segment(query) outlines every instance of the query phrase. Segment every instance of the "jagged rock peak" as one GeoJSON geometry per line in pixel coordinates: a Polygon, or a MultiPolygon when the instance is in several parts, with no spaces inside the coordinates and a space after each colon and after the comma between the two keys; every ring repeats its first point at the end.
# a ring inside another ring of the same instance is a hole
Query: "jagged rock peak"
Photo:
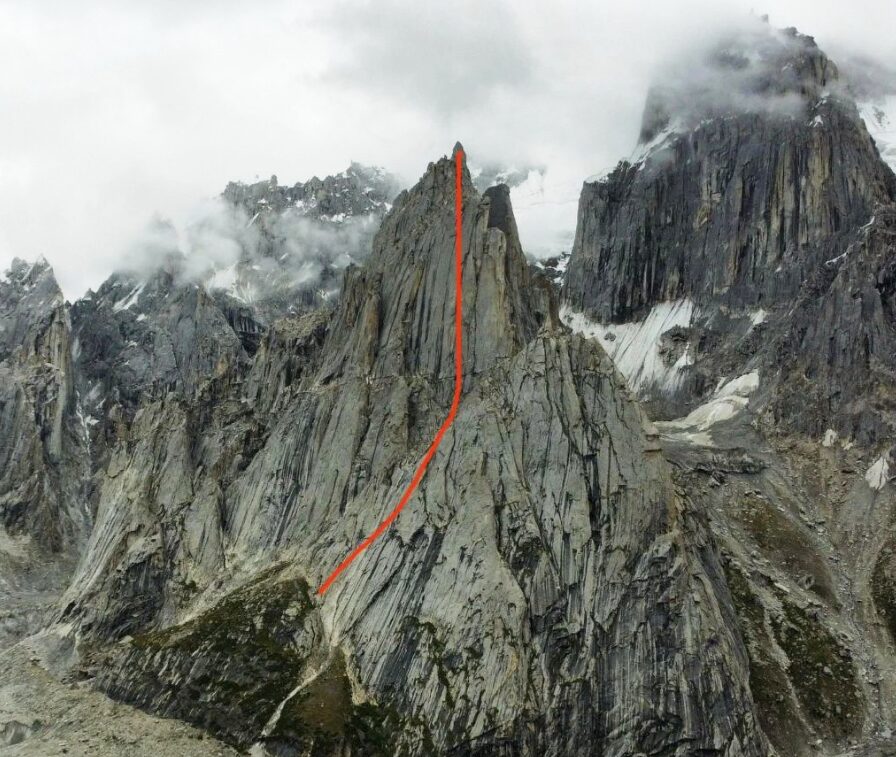
{"type": "Polygon", "coordinates": [[[400,187],[399,180],[383,168],[367,166],[353,161],[345,171],[321,179],[315,176],[304,182],[298,182],[291,186],[281,186],[275,174],[270,179],[248,184],[240,182],[230,182],[222,194],[224,200],[243,209],[250,216],[260,212],[282,212],[290,208],[304,215],[325,220],[340,220],[346,217],[383,213],[389,208],[400,187]]]}
{"type": "Polygon", "coordinates": [[[722,297],[738,308],[789,302],[815,268],[841,255],[851,242],[852,234],[869,221],[878,206],[896,198],[896,179],[881,158],[845,88],[838,85],[836,68],[808,37],[758,24],[699,54],[686,73],[672,74],[648,96],[640,147],[610,175],[584,186],[566,290],[571,306],[610,321],[644,316],[653,304],[686,297],[699,301],[722,297]]]}
{"type": "Polygon", "coordinates": [[[14,257],[8,268],[0,278],[0,280],[21,285],[33,285],[40,280],[49,280],[56,284],[54,272],[48,261],[41,255],[33,262],[29,262],[18,257],[14,257]]]}
{"type": "MultiPolygon", "coordinates": [[[[385,375],[407,372],[419,372],[445,379],[453,374],[455,195],[455,161],[445,156],[429,165],[421,180],[410,190],[401,194],[375,237],[371,255],[363,269],[351,268],[348,273],[343,298],[330,338],[343,344],[343,349],[330,351],[339,358],[324,371],[327,376],[346,370],[385,375]],[[359,321],[368,325],[358,329],[359,321]]],[[[462,173],[463,219],[464,356],[466,368],[473,372],[484,370],[497,360],[512,356],[537,334],[542,325],[557,325],[556,304],[549,286],[541,286],[527,266],[519,239],[507,187],[497,186],[480,195],[473,185],[465,160],[462,173]]]]}
{"type": "Polygon", "coordinates": [[[746,24],[726,32],[712,43],[665,67],[662,75],[650,90],[643,117],[640,142],[646,145],[664,131],[692,128],[707,118],[744,112],[789,115],[798,115],[827,95],[843,93],[837,66],[820,50],[812,37],[801,34],[794,28],[781,30],[773,28],[764,20],[750,18],[746,24]]]}
{"type": "Polygon", "coordinates": [[[50,321],[64,319],[64,298],[51,266],[44,258],[40,257],[33,264],[14,257],[6,273],[0,276],[0,359],[25,344],[33,344],[35,335],[44,331],[50,321]]]}
{"type": "MultiPolygon", "coordinates": [[[[896,198],[896,177],[882,159],[845,87],[838,84],[836,69],[809,37],[760,26],[698,58],[705,76],[694,76],[664,101],[676,116],[608,177],[584,184],[575,242],[563,291],[567,306],[601,322],[631,323],[672,311],[681,322],[667,323],[668,339],[689,339],[693,348],[669,388],[652,391],[654,417],[680,415],[721,378],[721,343],[731,339],[731,364],[722,370],[729,376],[749,374],[762,359],[761,376],[787,375],[775,418],[819,437],[828,428],[867,442],[886,434],[879,423],[881,408],[867,411],[862,388],[875,385],[874,370],[890,360],[886,258],[888,250],[890,207],[896,198]],[[772,312],[788,313],[778,323],[787,333],[770,324],[748,351],[738,340],[745,334],[722,323],[730,312],[761,320],[772,312]],[[675,394],[683,385],[684,406],[658,402],[656,396],[675,394]],[[804,388],[805,377],[831,376],[811,383],[825,399],[804,388]],[[775,354],[757,355],[776,339],[782,340],[775,354]]],[[[650,119],[661,111],[649,106],[642,139],[648,138],[663,120],[650,119]]]]}

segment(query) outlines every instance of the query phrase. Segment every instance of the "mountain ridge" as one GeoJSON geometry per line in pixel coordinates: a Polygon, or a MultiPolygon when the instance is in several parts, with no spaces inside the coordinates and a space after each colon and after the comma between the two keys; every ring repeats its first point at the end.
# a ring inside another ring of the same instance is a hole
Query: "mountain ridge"
{"type": "Polygon", "coordinates": [[[892,512],[893,262],[896,257],[896,186],[834,65],[809,37],[760,25],[710,50],[705,78],[665,81],[647,97],[639,158],[582,187],[576,242],[564,277],[559,259],[546,273],[527,263],[506,184],[480,189],[463,164],[463,393],[455,421],[403,516],[320,598],[312,591],[395,504],[453,400],[455,164],[447,155],[429,164],[416,184],[388,199],[388,176],[354,166],[339,176],[282,187],[275,181],[227,185],[222,214],[205,219],[186,254],[173,247],[149,273],[119,273],[74,305],[65,303],[48,265],[18,262],[0,285],[0,426],[9,431],[0,486],[0,600],[0,664],[22,689],[0,684],[0,739],[33,754],[73,732],[103,736],[93,753],[119,753],[108,723],[67,727],[60,703],[115,702],[116,717],[176,741],[189,732],[160,726],[154,716],[192,724],[224,747],[253,754],[641,755],[837,755],[856,746],[884,750],[896,718],[896,542],[892,512]],[[238,253],[231,273],[259,297],[189,259],[215,243],[238,253]],[[370,213],[369,252],[339,256],[359,240],[331,233],[370,213]],[[280,257],[329,263],[311,284],[280,257]],[[22,713],[21,693],[48,703],[49,722],[22,713]]]}

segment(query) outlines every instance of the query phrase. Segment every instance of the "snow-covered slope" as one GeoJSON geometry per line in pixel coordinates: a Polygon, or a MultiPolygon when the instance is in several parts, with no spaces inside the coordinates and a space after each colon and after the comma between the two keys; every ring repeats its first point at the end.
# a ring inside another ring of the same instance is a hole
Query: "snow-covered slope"
{"type": "Polygon", "coordinates": [[[871,101],[859,103],[860,113],[869,131],[876,143],[881,156],[890,166],[896,170],[896,94],[871,101]]]}

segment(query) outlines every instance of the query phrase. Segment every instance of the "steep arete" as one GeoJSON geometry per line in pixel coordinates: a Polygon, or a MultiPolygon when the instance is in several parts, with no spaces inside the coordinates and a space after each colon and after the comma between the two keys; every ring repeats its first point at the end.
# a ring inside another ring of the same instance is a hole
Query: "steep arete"
{"type": "Polygon", "coordinates": [[[104,692],[157,713],[198,723],[231,743],[277,754],[314,747],[324,754],[450,754],[578,755],[586,752],[763,755],[768,747],[753,715],[745,656],[723,576],[700,513],[676,487],[638,406],[601,347],[559,326],[551,287],[533,275],[524,261],[506,188],[491,188],[481,197],[464,174],[464,392],[459,413],[414,498],[390,530],[369,548],[317,603],[310,592],[394,505],[450,403],[453,362],[453,161],[443,157],[397,202],[376,237],[372,255],[363,267],[350,269],[335,314],[311,314],[267,333],[244,380],[211,381],[188,407],[180,396],[159,397],[138,411],[126,437],[111,451],[92,539],[59,619],[74,626],[86,670],[104,692]]]}

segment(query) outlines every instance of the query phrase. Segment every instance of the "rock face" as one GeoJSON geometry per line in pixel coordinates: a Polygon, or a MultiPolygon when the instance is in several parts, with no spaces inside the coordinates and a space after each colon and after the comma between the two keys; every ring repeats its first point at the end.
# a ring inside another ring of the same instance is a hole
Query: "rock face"
{"type": "Polygon", "coordinates": [[[110,449],[134,418],[141,405],[172,394],[188,399],[196,398],[203,384],[217,376],[239,371],[248,364],[248,355],[239,336],[214,298],[203,288],[183,278],[177,258],[171,258],[157,272],[145,278],[120,274],[112,276],[94,293],[90,293],[72,306],[71,315],[78,387],[91,430],[91,444],[98,469],[106,466],[110,449]]]}
{"type": "Polygon", "coordinates": [[[389,177],[354,166],[343,175],[282,188],[275,180],[226,188],[226,225],[211,229],[240,252],[231,268],[198,269],[190,257],[168,248],[150,273],[117,275],[69,307],[46,265],[15,264],[0,285],[0,629],[0,653],[0,742],[23,754],[46,754],[73,733],[95,753],[120,753],[122,740],[103,722],[84,732],[91,711],[108,712],[184,754],[230,748],[259,755],[768,755],[838,754],[853,742],[884,743],[896,725],[896,501],[891,483],[894,368],[893,272],[896,186],[831,63],[808,37],[758,26],[725,41],[702,57],[700,84],[673,76],[652,92],[645,113],[640,157],[584,188],[574,251],[539,270],[526,263],[506,185],[479,190],[463,168],[463,391],[459,411],[417,491],[398,519],[321,597],[314,590],[397,503],[451,405],[454,382],[454,160],[432,162],[416,186],[397,195],[389,177]],[[184,746],[193,733],[173,717],[229,745],[184,746]],[[43,696],[49,722],[29,716],[43,696]],[[77,729],[64,724],[69,707],[79,714],[77,729]],[[563,277],[562,312],[553,281],[563,277]]]}
{"type": "Polygon", "coordinates": [[[77,629],[82,665],[104,692],[158,714],[186,719],[239,747],[278,753],[353,753],[575,755],[598,749],[607,754],[766,754],[748,688],[747,660],[720,565],[699,508],[674,485],[651,428],[602,348],[560,326],[553,288],[524,262],[506,186],[479,195],[464,172],[464,392],[459,413],[412,502],[394,525],[319,601],[309,593],[395,503],[450,405],[453,380],[453,160],[433,163],[416,187],[399,197],[375,238],[373,254],[362,267],[349,269],[336,312],[290,318],[266,332],[250,367],[235,359],[195,390],[149,394],[109,453],[91,538],[58,620],[77,629]]]}
{"type": "Polygon", "coordinates": [[[48,601],[72,570],[72,557],[89,533],[91,519],[84,486],[89,469],[86,463],[87,432],[75,389],[69,316],[60,290],[49,266],[43,261],[30,265],[16,259],[0,283],[0,605],[0,647],[38,624],[48,601]]]}
{"type": "Polygon", "coordinates": [[[894,606],[892,453],[896,333],[891,301],[896,242],[894,176],[880,155],[833,63],[805,36],[759,25],[720,43],[691,65],[689,77],[666,80],[648,97],[637,155],[603,179],[583,185],[576,241],[563,287],[564,321],[604,346],[657,423],[665,456],[673,463],[675,481],[708,513],[749,655],[750,687],[762,726],[781,754],[808,754],[813,748],[837,751],[853,740],[888,737],[896,721],[896,700],[891,682],[896,665],[891,624],[894,606]]]}
{"type": "Polygon", "coordinates": [[[27,533],[53,550],[59,550],[83,534],[83,520],[67,499],[77,499],[77,493],[68,486],[79,478],[63,467],[83,444],[83,435],[75,423],[75,401],[68,316],[61,293],[49,266],[43,261],[31,266],[16,260],[0,286],[0,300],[4,308],[0,316],[0,370],[3,374],[2,422],[3,428],[1,501],[2,524],[10,533],[27,533]]]}
{"type": "Polygon", "coordinates": [[[607,179],[584,184],[575,247],[564,292],[571,305],[603,320],[624,321],[644,314],[657,302],[687,297],[700,301],[717,300],[732,307],[771,306],[790,301],[810,274],[845,250],[855,230],[869,222],[877,205],[891,203],[896,189],[892,172],[883,164],[855,106],[839,81],[837,69],[808,37],[759,28],[755,33],[725,41],[707,55],[689,87],[657,87],[648,99],[641,134],[642,149],[634,163],[621,163],[607,179]],[[727,91],[723,101],[713,87],[727,91]],[[709,78],[708,95],[701,90],[709,78]]]}
{"type": "Polygon", "coordinates": [[[894,419],[884,383],[894,370],[892,344],[895,323],[888,315],[891,238],[889,222],[896,193],[896,178],[881,158],[835,66],[810,38],[761,26],[712,48],[693,77],[701,87],[672,84],[653,91],[645,109],[640,156],[634,163],[622,162],[606,179],[583,185],[575,247],[563,288],[567,307],[604,324],[644,323],[658,307],[679,306],[678,315],[651,337],[649,347],[672,359],[645,390],[658,417],[679,414],[707,396],[723,377],[757,368],[770,381],[769,406],[776,422],[798,432],[821,436],[827,428],[869,445],[892,435],[894,419]],[[681,362],[657,340],[673,326],[687,354],[681,362]]]}

